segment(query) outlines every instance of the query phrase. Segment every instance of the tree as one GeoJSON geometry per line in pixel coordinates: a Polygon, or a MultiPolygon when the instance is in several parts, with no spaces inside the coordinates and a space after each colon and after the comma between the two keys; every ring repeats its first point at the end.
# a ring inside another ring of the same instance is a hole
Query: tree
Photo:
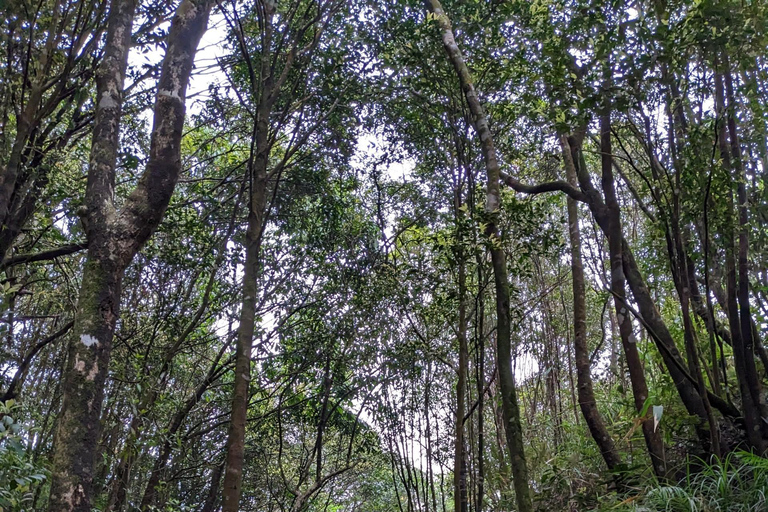
{"type": "Polygon", "coordinates": [[[473,117],[474,126],[481,141],[487,176],[486,212],[490,217],[485,231],[490,241],[496,292],[497,312],[497,365],[501,387],[505,426],[515,484],[517,507],[523,512],[532,510],[528,478],[528,473],[523,446],[519,412],[511,363],[509,303],[509,287],[505,253],[498,243],[498,234],[493,218],[501,204],[499,194],[500,170],[488,121],[475,91],[470,74],[454,38],[449,20],[438,0],[430,0],[427,5],[441,29],[444,48],[458,75],[473,117]]]}
{"type": "Polygon", "coordinates": [[[161,221],[181,171],[180,146],[186,107],[184,101],[197,45],[206,27],[211,3],[186,1],[180,4],[172,24],[162,71],[157,90],[150,155],[145,172],[123,207],[118,212],[114,202],[115,163],[118,149],[122,98],[135,4],[116,0],[111,6],[105,58],[98,73],[97,100],[85,209],[81,213],[88,241],[88,252],[63,382],[63,404],[57,429],[49,510],[91,510],[90,495],[96,443],[99,437],[99,417],[112,346],[112,340],[119,312],[122,278],[127,266],[161,221]]]}

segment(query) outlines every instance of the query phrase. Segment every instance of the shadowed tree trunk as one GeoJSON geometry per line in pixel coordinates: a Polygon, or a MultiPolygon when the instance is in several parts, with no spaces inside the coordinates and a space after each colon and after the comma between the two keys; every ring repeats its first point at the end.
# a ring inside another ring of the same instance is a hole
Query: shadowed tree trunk
{"type": "MultiPolygon", "coordinates": [[[[478,462],[477,466],[476,497],[476,512],[482,512],[484,504],[485,484],[485,428],[484,424],[485,376],[485,302],[483,268],[480,252],[476,252],[476,257],[478,292],[475,309],[476,315],[475,327],[476,331],[476,356],[477,360],[476,375],[476,382],[478,398],[477,435],[478,462]]],[[[470,194],[469,198],[470,210],[474,219],[474,179],[470,178],[469,184],[470,194]]]]}
{"type": "Polygon", "coordinates": [[[209,490],[208,494],[201,510],[201,512],[214,512],[219,495],[219,489],[221,477],[224,469],[224,462],[217,464],[212,473],[209,490]]]}
{"type": "MultiPolygon", "coordinates": [[[[626,283],[623,266],[622,243],[623,239],[619,206],[615,191],[612,156],[611,137],[610,102],[605,94],[603,110],[600,117],[600,141],[602,181],[607,213],[606,235],[608,239],[610,259],[610,287],[613,297],[617,320],[631,381],[635,406],[638,413],[642,413],[649,394],[644,370],[637,346],[637,340],[633,332],[632,317],[629,311],[626,296],[626,283]]],[[[653,418],[641,418],[643,433],[654,470],[657,476],[666,477],[666,466],[663,445],[659,432],[654,429],[653,418]]]]}
{"type": "Polygon", "coordinates": [[[485,235],[489,236],[492,265],[494,270],[497,312],[497,360],[503,415],[517,504],[519,512],[529,512],[533,510],[528,479],[528,471],[524,450],[520,417],[512,365],[510,311],[510,298],[506,259],[502,243],[496,224],[500,206],[500,192],[499,188],[500,170],[492,135],[485,113],[475,90],[470,73],[462,54],[456,43],[450,21],[438,0],[427,0],[426,5],[429,12],[433,14],[441,31],[444,48],[457,74],[473,119],[473,125],[480,139],[487,175],[486,213],[489,217],[485,235]]]}
{"type": "Polygon", "coordinates": [[[97,107],[87,184],[85,208],[80,211],[89,244],[67,363],[63,375],[63,402],[54,443],[53,465],[49,511],[91,511],[91,487],[93,466],[99,439],[99,421],[115,327],[119,312],[122,278],[126,268],[157,227],[167,207],[181,171],[180,145],[185,115],[185,95],[198,43],[206,28],[211,2],[184,0],[179,6],[172,22],[160,79],[158,83],[149,158],[145,171],[121,210],[117,210],[114,200],[115,166],[118,150],[123,87],[135,5],[132,0],[116,0],[112,5],[105,54],[97,79],[97,107]]]}
{"type": "MultiPolygon", "coordinates": [[[[579,405],[588,427],[608,468],[612,470],[621,463],[621,458],[613,440],[604,423],[597,407],[592,384],[590,358],[587,342],[585,288],[584,272],[581,254],[581,246],[578,210],[577,202],[568,196],[567,202],[573,290],[575,364],[577,373],[577,384],[579,405]]],[[[571,147],[567,137],[561,135],[561,144],[567,179],[573,185],[578,180],[573,153],[577,153],[580,149],[571,147]]]]}
{"type": "Polygon", "coordinates": [[[461,191],[457,188],[454,194],[454,213],[456,217],[457,237],[457,242],[456,256],[458,264],[458,285],[459,307],[458,329],[459,357],[458,375],[456,387],[457,405],[455,416],[454,463],[454,499],[456,512],[466,512],[468,507],[467,498],[467,493],[464,428],[465,407],[467,390],[468,364],[469,358],[467,336],[467,311],[466,254],[463,248],[463,227],[464,219],[460,207],[462,206],[461,191]]]}

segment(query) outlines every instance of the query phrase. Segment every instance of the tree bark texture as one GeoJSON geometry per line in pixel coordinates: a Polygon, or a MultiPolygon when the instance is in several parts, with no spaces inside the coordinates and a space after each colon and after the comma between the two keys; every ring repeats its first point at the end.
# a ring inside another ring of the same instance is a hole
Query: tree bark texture
{"type": "Polygon", "coordinates": [[[157,227],[167,207],[181,171],[180,145],[185,115],[185,95],[198,43],[206,27],[211,2],[184,0],[179,6],[172,22],[157,92],[149,158],[146,169],[121,211],[117,211],[114,201],[115,166],[118,149],[123,86],[135,7],[132,0],[116,0],[112,5],[104,60],[97,76],[96,115],[86,191],[86,208],[82,215],[89,246],[62,386],[63,402],[55,437],[49,511],[90,511],[92,474],[99,438],[99,420],[119,307],[123,274],[135,255],[157,227]]]}

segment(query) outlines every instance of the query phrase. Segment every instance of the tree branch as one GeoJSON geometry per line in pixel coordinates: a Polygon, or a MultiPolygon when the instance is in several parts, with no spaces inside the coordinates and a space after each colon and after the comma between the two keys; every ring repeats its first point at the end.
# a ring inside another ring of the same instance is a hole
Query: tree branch
{"type": "Polygon", "coordinates": [[[25,356],[15,373],[10,383],[8,388],[0,400],[2,402],[15,398],[17,394],[17,388],[19,388],[23,380],[23,377],[35,356],[46,346],[67,333],[74,325],[74,321],[69,321],[60,329],[46,338],[37,343],[25,356]]]}
{"type": "Polygon", "coordinates": [[[35,253],[20,254],[4,259],[0,264],[0,272],[10,267],[21,264],[49,260],[75,253],[87,248],[87,242],[81,242],[35,253]]]}
{"type": "Polygon", "coordinates": [[[515,191],[532,195],[558,191],[563,192],[576,201],[587,203],[588,201],[587,195],[575,187],[564,181],[558,181],[548,182],[536,185],[528,185],[524,184],[502,171],[500,174],[501,181],[515,191]]]}

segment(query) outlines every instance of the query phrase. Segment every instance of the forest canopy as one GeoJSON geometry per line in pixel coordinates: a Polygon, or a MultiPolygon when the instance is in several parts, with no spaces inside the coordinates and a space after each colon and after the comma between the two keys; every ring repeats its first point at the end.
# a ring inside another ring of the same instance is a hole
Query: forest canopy
{"type": "Polygon", "coordinates": [[[768,5],[761,0],[108,0],[4,0],[0,37],[0,511],[83,512],[299,512],[765,511],[768,503],[768,5]]]}

